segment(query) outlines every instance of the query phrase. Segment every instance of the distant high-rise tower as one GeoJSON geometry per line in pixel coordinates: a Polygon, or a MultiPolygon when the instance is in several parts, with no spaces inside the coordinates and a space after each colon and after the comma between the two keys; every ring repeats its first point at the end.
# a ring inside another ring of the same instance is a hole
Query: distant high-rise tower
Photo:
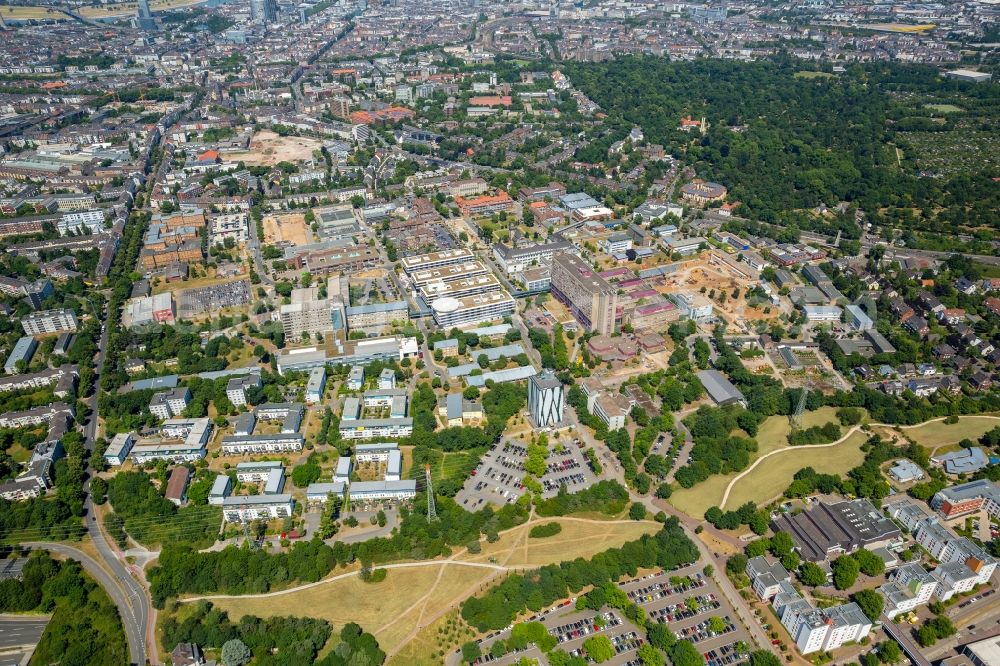
{"type": "Polygon", "coordinates": [[[259,24],[270,24],[277,20],[278,9],[276,0],[250,0],[250,13],[252,22],[259,24]]]}
{"type": "Polygon", "coordinates": [[[544,369],[540,375],[535,375],[530,378],[528,388],[528,400],[529,412],[537,428],[553,426],[562,420],[564,411],[564,391],[563,386],[551,369],[544,369]]]}
{"type": "Polygon", "coordinates": [[[138,29],[146,31],[155,30],[157,26],[149,8],[148,0],[138,0],[137,11],[135,19],[135,25],[138,29]]]}

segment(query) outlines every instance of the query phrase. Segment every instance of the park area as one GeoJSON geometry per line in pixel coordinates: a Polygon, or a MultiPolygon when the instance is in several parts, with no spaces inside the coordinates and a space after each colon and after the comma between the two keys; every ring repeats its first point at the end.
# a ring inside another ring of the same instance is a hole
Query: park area
{"type": "Polygon", "coordinates": [[[304,137],[290,136],[282,136],[270,130],[263,130],[255,133],[252,138],[249,151],[226,154],[228,161],[237,162],[241,161],[248,166],[273,166],[283,161],[293,162],[311,159],[314,152],[320,150],[322,142],[318,140],[304,137]]]}
{"type": "Polygon", "coordinates": [[[421,562],[408,566],[387,569],[385,580],[369,584],[353,573],[336,573],[327,580],[298,589],[261,596],[218,597],[210,599],[217,608],[227,611],[234,621],[244,615],[271,616],[307,616],[326,619],[337,628],[348,622],[356,622],[376,637],[381,647],[390,657],[401,653],[395,663],[418,664],[442,663],[432,655],[442,646],[437,632],[428,637],[427,632],[444,626],[463,600],[481,591],[493,579],[507,570],[527,569],[578,557],[588,558],[596,553],[656,532],[661,525],[653,521],[597,520],[562,517],[538,519],[503,532],[496,544],[482,543],[482,552],[477,554],[461,551],[449,561],[421,562]],[[528,538],[531,526],[558,521],[562,529],[557,535],[545,538],[528,538]]]}
{"type": "MultiPolygon", "coordinates": [[[[762,503],[781,494],[791,482],[795,473],[803,467],[811,466],[819,473],[843,473],[860,463],[863,458],[860,448],[866,438],[863,433],[856,433],[839,444],[815,451],[796,447],[781,453],[773,453],[789,446],[788,439],[791,427],[787,416],[770,416],[760,427],[757,436],[758,450],[750,464],[769,454],[774,454],[734,484],[724,507],[722,503],[728,486],[740,473],[713,476],[689,489],[677,489],[671,497],[670,503],[688,515],[700,519],[708,508],[715,506],[725,509],[733,509],[748,501],[762,503]]],[[[802,427],[822,426],[830,422],[838,423],[835,407],[824,407],[817,410],[805,412],[802,416],[802,427]]],[[[746,436],[740,430],[737,435],[746,436]]]]}
{"type": "MultiPolygon", "coordinates": [[[[957,448],[957,444],[964,439],[977,440],[985,433],[1000,425],[1000,416],[984,415],[960,416],[957,423],[950,424],[941,419],[931,421],[911,427],[901,427],[900,430],[905,437],[926,448],[930,454],[943,453],[953,448],[957,448]]],[[[886,438],[890,438],[899,434],[893,427],[876,427],[876,432],[886,438]]]]}

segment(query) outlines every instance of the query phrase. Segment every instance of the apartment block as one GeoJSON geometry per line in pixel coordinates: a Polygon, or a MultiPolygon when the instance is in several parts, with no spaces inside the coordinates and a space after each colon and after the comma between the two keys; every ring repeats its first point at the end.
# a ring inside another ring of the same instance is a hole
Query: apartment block
{"type": "Polygon", "coordinates": [[[74,311],[67,309],[58,309],[30,313],[20,320],[25,333],[30,336],[57,333],[64,331],[74,332],[78,330],[78,321],[74,311]]]}
{"type": "Polygon", "coordinates": [[[617,290],[580,258],[569,254],[557,254],[553,256],[551,274],[551,293],[557,300],[566,305],[576,319],[589,330],[605,335],[612,335],[616,328],[616,312],[618,308],[617,290]]]}

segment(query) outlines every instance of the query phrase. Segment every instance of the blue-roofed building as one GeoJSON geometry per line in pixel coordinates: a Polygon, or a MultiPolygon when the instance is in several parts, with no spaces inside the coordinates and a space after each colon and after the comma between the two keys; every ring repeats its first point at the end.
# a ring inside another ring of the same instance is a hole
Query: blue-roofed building
{"type": "Polygon", "coordinates": [[[126,393],[136,391],[154,389],[159,390],[177,388],[179,381],[178,375],[168,375],[164,376],[139,380],[126,385],[121,392],[126,393]]]}
{"type": "Polygon", "coordinates": [[[912,461],[904,458],[897,461],[888,471],[888,475],[893,479],[900,483],[907,483],[920,480],[924,477],[924,470],[912,461]]]}
{"type": "Polygon", "coordinates": [[[519,344],[511,344],[498,347],[478,349],[469,353],[477,359],[481,355],[485,355],[490,362],[496,361],[502,356],[509,358],[525,353],[523,347],[519,344]]]}
{"type": "Polygon", "coordinates": [[[457,355],[459,352],[459,344],[457,339],[446,339],[444,340],[440,340],[433,343],[433,351],[441,351],[444,357],[453,356],[457,355]]]}
{"type": "Polygon", "coordinates": [[[931,461],[942,466],[947,473],[953,475],[974,473],[986,467],[989,461],[982,448],[978,447],[971,447],[933,457],[931,461]]]}
{"type": "Polygon", "coordinates": [[[474,371],[480,369],[479,363],[469,363],[448,368],[448,376],[451,378],[456,378],[468,376],[474,371]]]}
{"type": "Polygon", "coordinates": [[[855,330],[864,331],[870,330],[874,327],[874,323],[870,317],[857,305],[852,304],[845,307],[847,321],[855,330]]]}
{"type": "Polygon", "coordinates": [[[503,383],[507,382],[525,380],[538,373],[531,365],[515,368],[485,373],[480,375],[469,376],[466,380],[469,386],[475,386],[480,387],[485,386],[487,381],[492,381],[496,383],[503,383]]]}
{"type": "Polygon", "coordinates": [[[5,363],[4,369],[7,374],[14,374],[18,372],[18,363],[23,361],[25,369],[30,362],[37,348],[37,343],[33,337],[29,336],[25,336],[18,339],[13,348],[5,363]]]}

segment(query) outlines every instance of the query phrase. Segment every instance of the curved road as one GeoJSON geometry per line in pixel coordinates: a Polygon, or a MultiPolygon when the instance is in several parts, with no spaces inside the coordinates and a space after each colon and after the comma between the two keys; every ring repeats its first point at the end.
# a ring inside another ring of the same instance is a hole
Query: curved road
{"type": "MultiPolygon", "coordinates": [[[[137,617],[127,594],[98,562],[82,551],[64,544],[52,542],[24,542],[19,545],[32,549],[49,551],[80,562],[84,569],[101,585],[118,608],[122,621],[129,647],[132,664],[146,664],[145,651],[145,633],[146,627],[145,618],[141,621],[137,617]]],[[[132,578],[126,574],[126,578],[132,578]]]]}

